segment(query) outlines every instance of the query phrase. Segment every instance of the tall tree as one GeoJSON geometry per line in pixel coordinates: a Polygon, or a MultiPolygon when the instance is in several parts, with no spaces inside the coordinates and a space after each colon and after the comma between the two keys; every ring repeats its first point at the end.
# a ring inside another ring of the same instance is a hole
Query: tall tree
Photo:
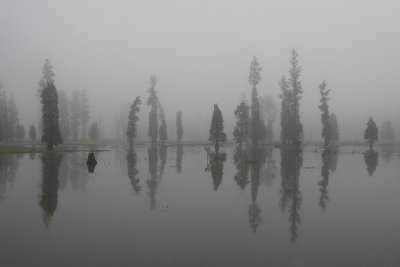
{"type": "Polygon", "coordinates": [[[333,113],[332,113],[329,118],[329,122],[330,126],[331,134],[330,133],[331,141],[332,141],[336,143],[339,141],[339,132],[337,119],[335,114],[333,113]]]}
{"type": "Polygon", "coordinates": [[[17,130],[17,128],[19,124],[19,120],[17,107],[15,101],[14,97],[11,93],[11,96],[7,104],[8,111],[8,115],[9,127],[10,137],[13,139],[18,139],[17,130]]]}
{"type": "Polygon", "coordinates": [[[292,127],[290,134],[292,144],[300,144],[303,139],[303,126],[300,120],[300,101],[303,90],[301,85],[300,78],[301,68],[298,61],[298,54],[296,50],[292,48],[291,54],[289,76],[289,86],[291,87],[292,93],[291,105],[292,113],[291,123],[292,127]]]}
{"type": "Polygon", "coordinates": [[[388,143],[392,143],[394,139],[395,135],[394,130],[392,124],[390,120],[385,120],[382,125],[381,136],[383,142],[388,143]]]}
{"type": "Polygon", "coordinates": [[[367,123],[367,128],[364,133],[364,139],[369,143],[370,149],[371,151],[373,147],[373,146],[376,141],[378,141],[378,129],[372,117],[370,117],[367,123]]]}
{"type": "Polygon", "coordinates": [[[281,140],[283,144],[288,144],[290,140],[290,136],[289,134],[291,123],[291,99],[292,91],[289,90],[289,85],[284,75],[283,74],[279,84],[280,86],[281,92],[280,96],[281,100],[281,140]]]}
{"type": "Polygon", "coordinates": [[[90,140],[95,141],[99,139],[100,135],[100,133],[99,129],[98,124],[97,122],[93,122],[90,127],[89,130],[89,136],[90,140]]]}
{"type": "Polygon", "coordinates": [[[183,131],[182,116],[182,112],[180,111],[178,111],[176,115],[176,130],[178,143],[180,144],[183,136],[183,131]]]}
{"type": "Polygon", "coordinates": [[[330,90],[326,89],[326,84],[325,80],[324,80],[319,87],[320,89],[320,96],[321,94],[320,104],[318,107],[322,112],[321,117],[322,127],[322,131],[321,135],[324,139],[324,143],[325,147],[327,147],[331,141],[331,131],[330,118],[328,102],[330,90]]]}
{"type": "Polygon", "coordinates": [[[153,144],[157,142],[158,132],[158,99],[157,94],[155,88],[157,81],[156,76],[152,75],[150,78],[150,87],[148,90],[149,96],[147,100],[147,104],[151,109],[149,114],[149,118],[148,135],[151,139],[151,141],[153,144]]]}
{"type": "Polygon", "coordinates": [[[33,125],[31,125],[29,130],[29,134],[30,140],[33,141],[31,142],[36,141],[37,137],[36,131],[36,127],[33,125]]]}
{"type": "Polygon", "coordinates": [[[249,111],[249,107],[246,101],[243,99],[241,103],[239,104],[234,112],[235,117],[236,116],[237,120],[233,133],[233,135],[237,144],[239,145],[239,150],[241,154],[242,148],[242,143],[246,141],[248,137],[248,131],[250,122],[249,111]]]}
{"type": "Polygon", "coordinates": [[[86,137],[86,128],[90,118],[89,113],[89,102],[88,102],[86,90],[80,90],[79,94],[80,102],[80,121],[82,128],[82,138],[85,139],[86,137]]]}
{"type": "Polygon", "coordinates": [[[81,118],[80,120],[81,108],[81,104],[79,100],[79,92],[76,90],[74,90],[72,96],[72,98],[70,104],[71,116],[70,118],[71,132],[72,137],[75,141],[78,137],[78,132],[80,124],[81,118]]]}
{"type": "Polygon", "coordinates": [[[159,116],[160,122],[159,135],[161,143],[164,144],[166,140],[168,140],[167,130],[167,126],[165,116],[164,111],[161,104],[159,104],[159,116]]]}
{"type": "Polygon", "coordinates": [[[266,141],[271,144],[274,136],[273,131],[274,133],[273,126],[274,121],[275,123],[277,113],[277,109],[276,104],[272,96],[268,95],[269,96],[260,97],[259,99],[261,111],[262,118],[261,119],[264,123],[265,119],[267,121],[266,130],[266,141]]]}
{"type": "Polygon", "coordinates": [[[47,86],[47,83],[54,83],[54,74],[53,67],[49,59],[45,59],[45,62],[42,68],[42,78],[39,82],[39,95],[43,89],[47,86]]]}
{"type": "Polygon", "coordinates": [[[134,141],[134,139],[137,135],[137,123],[139,119],[138,114],[140,111],[140,106],[142,102],[139,96],[137,96],[131,106],[128,118],[127,133],[126,132],[127,138],[127,142],[128,140],[130,150],[132,150],[134,141]]]}
{"type": "Polygon", "coordinates": [[[261,76],[262,68],[256,57],[254,56],[250,64],[250,69],[248,81],[252,87],[251,102],[251,115],[250,136],[253,144],[257,144],[259,139],[261,138],[263,128],[261,124],[260,111],[260,105],[258,99],[258,94],[256,88],[262,78],[261,76]]]}
{"type": "Polygon", "coordinates": [[[25,130],[23,126],[23,125],[18,124],[16,128],[16,137],[18,141],[23,141],[25,137],[25,130]]]}
{"type": "Polygon", "coordinates": [[[60,129],[62,137],[64,140],[68,138],[70,133],[70,120],[69,116],[70,114],[68,98],[65,92],[61,90],[60,89],[58,96],[60,115],[60,129]]]}
{"type": "Polygon", "coordinates": [[[4,84],[0,81],[0,141],[7,141],[12,138],[11,133],[10,127],[9,112],[8,105],[7,96],[5,91],[3,91],[4,84]]]}
{"type": "Polygon", "coordinates": [[[209,132],[209,136],[208,140],[211,142],[215,142],[216,159],[217,158],[218,160],[219,146],[219,142],[221,142],[225,143],[227,139],[224,129],[222,113],[219,108],[217,104],[215,104],[212,118],[211,125],[209,132]]]}
{"type": "Polygon", "coordinates": [[[59,118],[58,101],[58,97],[56,88],[53,83],[48,83],[41,92],[42,115],[43,133],[42,138],[42,142],[45,142],[47,145],[47,150],[54,150],[54,146],[58,144],[62,143],[62,139],[61,134],[59,128],[59,118]]]}

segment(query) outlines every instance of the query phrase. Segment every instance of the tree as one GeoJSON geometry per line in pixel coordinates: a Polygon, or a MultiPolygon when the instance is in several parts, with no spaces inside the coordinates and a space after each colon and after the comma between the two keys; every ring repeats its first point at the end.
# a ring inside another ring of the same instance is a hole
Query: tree
{"type": "Polygon", "coordinates": [[[9,116],[9,111],[8,107],[7,96],[5,91],[1,91],[4,86],[4,85],[0,80],[0,140],[3,141],[7,141],[12,138],[11,137],[10,123],[9,116]]]}
{"type": "Polygon", "coordinates": [[[183,132],[182,117],[182,112],[180,111],[178,111],[176,115],[176,130],[178,143],[180,144],[183,136],[183,132]]]}
{"type": "Polygon", "coordinates": [[[291,107],[290,102],[292,93],[289,89],[289,85],[284,75],[283,74],[279,84],[280,86],[281,92],[280,96],[281,100],[281,140],[283,144],[285,144],[289,143],[290,137],[289,133],[290,129],[291,119],[291,107]]]}
{"type": "Polygon", "coordinates": [[[291,125],[292,125],[290,133],[290,137],[292,144],[300,144],[303,139],[303,126],[300,120],[300,101],[303,90],[302,89],[301,83],[299,79],[300,78],[301,68],[298,61],[298,54],[296,50],[292,48],[291,54],[289,76],[289,82],[288,82],[292,92],[291,97],[291,112],[292,110],[291,119],[291,125]]]}
{"type": "Polygon", "coordinates": [[[272,96],[268,95],[269,96],[259,97],[259,98],[261,117],[261,119],[264,123],[265,119],[267,120],[266,131],[266,141],[271,144],[274,136],[273,132],[273,123],[275,122],[277,113],[277,109],[276,104],[272,96]]]}
{"type": "Polygon", "coordinates": [[[127,133],[126,132],[127,138],[127,142],[128,140],[130,151],[133,147],[134,139],[137,135],[137,123],[139,119],[138,114],[140,111],[140,106],[142,102],[139,96],[137,96],[131,106],[128,118],[127,133]]]}
{"type": "Polygon", "coordinates": [[[147,100],[147,105],[150,106],[151,110],[149,114],[149,118],[148,135],[151,139],[152,144],[156,143],[157,142],[158,132],[158,111],[157,107],[158,103],[158,99],[157,94],[155,88],[157,81],[156,76],[152,75],[150,78],[150,87],[148,90],[149,96],[147,100]]]}
{"type": "Polygon", "coordinates": [[[42,138],[42,142],[45,142],[47,145],[47,150],[54,150],[54,146],[58,144],[62,143],[62,139],[61,134],[59,128],[59,118],[58,101],[58,97],[56,88],[53,83],[48,83],[41,92],[42,115],[43,133],[42,138]]]}
{"type": "Polygon", "coordinates": [[[82,138],[85,139],[86,137],[86,128],[90,118],[89,115],[89,104],[88,102],[86,90],[80,90],[79,94],[80,104],[80,121],[82,128],[82,138]]]}
{"type": "Polygon", "coordinates": [[[394,139],[395,135],[393,127],[391,121],[387,120],[383,122],[382,126],[382,130],[381,134],[382,140],[386,143],[392,143],[394,139]]]}
{"type": "Polygon", "coordinates": [[[20,141],[24,140],[25,136],[25,130],[23,126],[24,125],[19,125],[21,124],[17,125],[16,130],[16,137],[18,141],[20,141]]]}
{"type": "Polygon", "coordinates": [[[337,119],[335,114],[333,113],[332,113],[329,118],[330,129],[331,131],[330,138],[331,136],[331,141],[336,142],[340,141],[339,140],[339,133],[337,119]]]}
{"type": "Polygon", "coordinates": [[[94,141],[98,140],[100,136],[100,134],[98,124],[97,122],[93,122],[90,127],[89,130],[89,138],[94,141]]]}
{"type": "Polygon", "coordinates": [[[242,143],[246,141],[248,137],[248,131],[250,122],[249,111],[249,107],[246,101],[242,99],[242,101],[237,107],[234,113],[237,119],[236,125],[233,132],[233,135],[237,144],[239,145],[239,150],[241,154],[242,148],[242,143]]]}
{"type": "Polygon", "coordinates": [[[159,104],[159,116],[160,122],[159,135],[161,143],[164,144],[166,140],[168,140],[167,132],[167,128],[164,111],[161,104],[159,104]]]}
{"type": "Polygon", "coordinates": [[[226,135],[223,129],[224,128],[223,123],[223,119],[222,114],[217,104],[215,104],[212,118],[211,125],[209,132],[209,136],[208,140],[211,142],[215,142],[215,143],[216,158],[218,159],[219,146],[219,142],[221,142],[225,143],[227,139],[226,135]]]}
{"type": "Polygon", "coordinates": [[[367,123],[367,128],[364,133],[364,139],[369,143],[370,149],[371,151],[375,142],[378,141],[378,129],[372,117],[370,117],[367,123]]]}
{"type": "Polygon", "coordinates": [[[256,87],[262,79],[261,75],[262,69],[256,57],[254,56],[250,64],[250,69],[248,81],[252,87],[251,102],[251,113],[250,136],[253,144],[257,144],[259,139],[262,135],[262,130],[260,114],[260,105],[258,99],[258,95],[256,87]]]}
{"type": "Polygon", "coordinates": [[[54,83],[54,74],[53,67],[49,59],[45,59],[45,62],[42,68],[42,78],[39,82],[39,95],[43,89],[47,86],[47,83],[54,83]]]}
{"type": "Polygon", "coordinates": [[[328,101],[328,97],[330,92],[330,88],[328,91],[326,88],[326,84],[325,80],[324,80],[319,87],[320,89],[320,96],[321,94],[320,104],[318,107],[322,112],[321,117],[322,127],[322,131],[321,135],[324,139],[324,146],[327,147],[331,141],[331,132],[332,134],[331,128],[329,110],[328,101]]]}
{"type": "Polygon", "coordinates": [[[70,104],[71,116],[70,121],[72,138],[75,140],[78,138],[78,132],[80,124],[81,104],[80,106],[79,96],[79,92],[76,90],[74,90],[72,96],[72,98],[70,104]]]}
{"type": "Polygon", "coordinates": [[[29,130],[29,134],[30,140],[33,141],[31,142],[36,141],[37,137],[36,131],[36,127],[33,125],[31,125],[29,130]]]}
{"type": "Polygon", "coordinates": [[[17,126],[18,128],[19,122],[18,112],[17,108],[13,95],[11,95],[10,99],[7,104],[8,114],[8,119],[9,125],[8,124],[9,129],[9,132],[11,139],[15,139],[14,138],[18,139],[17,126]]]}
{"type": "Polygon", "coordinates": [[[64,140],[68,138],[70,133],[70,129],[69,106],[68,98],[64,91],[60,90],[58,96],[60,115],[60,129],[62,137],[64,140]]]}

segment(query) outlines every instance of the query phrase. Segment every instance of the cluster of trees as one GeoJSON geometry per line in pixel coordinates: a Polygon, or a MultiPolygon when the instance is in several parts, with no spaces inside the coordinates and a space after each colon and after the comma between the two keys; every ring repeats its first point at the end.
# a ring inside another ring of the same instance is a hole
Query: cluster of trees
{"type": "Polygon", "coordinates": [[[25,137],[25,132],[24,125],[20,124],[17,107],[13,95],[11,95],[8,99],[7,94],[3,89],[4,85],[0,80],[0,141],[15,141],[13,140],[22,141],[25,137]]]}

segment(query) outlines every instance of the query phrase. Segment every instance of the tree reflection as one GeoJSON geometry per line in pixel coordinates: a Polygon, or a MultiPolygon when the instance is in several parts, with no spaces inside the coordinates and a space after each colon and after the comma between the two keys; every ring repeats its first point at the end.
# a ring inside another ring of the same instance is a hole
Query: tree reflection
{"type": "Polygon", "coordinates": [[[135,193],[138,194],[141,190],[140,179],[137,177],[139,172],[136,168],[136,153],[134,149],[132,148],[133,149],[129,149],[126,158],[127,162],[127,166],[128,176],[131,182],[131,185],[135,193]]]}
{"type": "Polygon", "coordinates": [[[298,147],[292,146],[285,146],[281,148],[281,197],[280,206],[283,212],[287,208],[289,214],[290,234],[290,239],[293,243],[297,239],[298,233],[298,228],[301,223],[300,212],[301,205],[302,201],[302,197],[299,186],[299,181],[300,171],[302,164],[302,151],[298,147]]]}
{"type": "Polygon", "coordinates": [[[320,196],[319,203],[320,207],[324,210],[326,209],[326,202],[329,201],[328,191],[327,187],[328,187],[330,173],[334,171],[336,169],[337,163],[337,149],[325,149],[322,154],[322,160],[321,175],[322,179],[321,180],[318,184],[320,188],[320,196]]]}
{"type": "Polygon", "coordinates": [[[161,161],[160,164],[160,168],[159,179],[161,179],[164,173],[166,162],[167,155],[167,151],[168,147],[164,144],[163,143],[160,147],[159,152],[159,156],[161,161]]]}
{"type": "Polygon", "coordinates": [[[237,171],[234,177],[234,179],[239,187],[243,190],[249,182],[248,179],[250,166],[247,161],[247,154],[242,152],[240,148],[240,147],[235,148],[235,149],[233,157],[234,161],[237,171]]]}
{"type": "Polygon", "coordinates": [[[147,180],[147,185],[149,190],[148,194],[150,198],[150,209],[154,209],[156,206],[156,201],[155,197],[157,188],[159,183],[158,173],[158,149],[156,145],[152,144],[150,148],[148,150],[148,165],[150,177],[151,178],[147,180]]]}
{"type": "Polygon", "coordinates": [[[177,173],[181,173],[182,169],[183,150],[183,146],[180,144],[178,144],[176,148],[176,167],[177,173]]]}
{"type": "Polygon", "coordinates": [[[8,185],[13,183],[14,180],[16,176],[16,171],[18,167],[18,160],[16,156],[15,155],[7,154],[0,154],[0,201],[2,201],[6,192],[7,188],[8,185]]]}
{"type": "Polygon", "coordinates": [[[391,160],[393,155],[394,149],[394,145],[390,144],[385,144],[383,147],[382,153],[382,157],[385,162],[389,163],[391,160]]]}
{"type": "MultiPolygon", "coordinates": [[[[85,152],[74,152],[72,153],[66,153],[63,158],[60,168],[59,173],[60,173],[59,178],[59,189],[63,190],[67,185],[67,184],[71,182],[72,190],[77,191],[85,191],[86,189],[88,178],[87,180],[88,174],[88,167],[86,163],[87,161],[85,152]]],[[[97,157],[96,153],[94,157],[97,157]]]]}
{"type": "Polygon", "coordinates": [[[42,181],[41,186],[40,205],[43,210],[43,220],[46,226],[48,226],[57,207],[58,195],[59,179],[58,181],[59,169],[62,159],[62,155],[58,154],[54,152],[50,152],[42,154],[41,158],[42,164],[42,181]]]}
{"type": "Polygon", "coordinates": [[[378,152],[377,152],[372,149],[368,150],[369,151],[364,152],[364,160],[367,166],[367,169],[369,176],[372,176],[378,164],[378,152]]]}
{"type": "Polygon", "coordinates": [[[217,157],[214,155],[210,157],[209,167],[205,170],[211,170],[211,174],[213,182],[214,191],[217,191],[219,187],[222,182],[223,175],[224,163],[226,160],[226,153],[224,152],[220,152],[217,157]]]}

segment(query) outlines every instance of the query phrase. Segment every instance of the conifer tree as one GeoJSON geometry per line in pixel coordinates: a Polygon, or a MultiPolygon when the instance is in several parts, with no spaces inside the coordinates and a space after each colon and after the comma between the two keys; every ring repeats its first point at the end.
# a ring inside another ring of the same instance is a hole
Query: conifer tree
{"type": "Polygon", "coordinates": [[[289,85],[284,75],[283,74],[279,84],[280,86],[281,92],[280,96],[281,100],[281,140],[283,144],[285,144],[289,143],[290,137],[289,133],[290,129],[291,117],[291,101],[290,103],[292,93],[289,89],[289,85]]]}
{"type": "Polygon", "coordinates": [[[324,80],[319,87],[320,89],[320,94],[321,96],[319,108],[322,112],[321,117],[322,127],[322,131],[321,135],[324,139],[324,143],[325,147],[328,146],[331,141],[331,131],[330,118],[328,102],[328,97],[330,92],[330,88],[328,91],[326,88],[326,83],[324,80]]]}
{"type": "Polygon", "coordinates": [[[260,106],[258,98],[258,93],[256,88],[262,78],[261,76],[262,68],[256,57],[254,56],[252,62],[251,60],[248,82],[252,86],[251,101],[251,115],[250,136],[253,144],[257,144],[259,140],[262,136],[263,131],[266,126],[262,125],[260,114],[260,106]]]}
{"type": "Polygon", "coordinates": [[[211,125],[209,132],[209,139],[207,139],[211,142],[215,142],[216,159],[217,158],[218,160],[219,146],[219,142],[221,142],[225,143],[227,139],[224,130],[223,119],[222,114],[217,104],[215,104],[212,118],[211,125]]]}
{"type": "Polygon", "coordinates": [[[151,139],[151,143],[153,144],[157,142],[158,132],[158,99],[157,94],[155,88],[157,81],[156,76],[152,75],[150,78],[150,87],[148,90],[149,96],[147,100],[147,104],[151,109],[149,114],[149,118],[148,135],[151,139]]]}
{"type": "Polygon", "coordinates": [[[176,115],[176,125],[177,139],[179,144],[180,144],[183,136],[183,131],[182,116],[182,112],[180,111],[178,111],[176,115]]]}
{"type": "Polygon", "coordinates": [[[33,125],[31,125],[29,130],[29,134],[30,140],[33,141],[31,142],[36,141],[37,137],[36,131],[36,127],[33,125]]]}
{"type": "Polygon", "coordinates": [[[370,150],[372,150],[373,146],[376,141],[378,141],[378,129],[372,117],[370,117],[367,124],[367,128],[364,133],[364,138],[368,143],[370,147],[370,150]]]}
{"type": "Polygon", "coordinates": [[[165,116],[164,111],[161,104],[159,104],[159,116],[160,122],[159,135],[161,143],[164,144],[166,140],[168,140],[167,130],[167,126],[165,116]]]}
{"type": "Polygon", "coordinates": [[[300,144],[303,139],[303,126],[300,120],[300,101],[303,90],[302,89],[301,83],[299,79],[300,78],[301,68],[298,61],[298,53],[294,48],[291,52],[290,66],[289,75],[289,84],[291,88],[292,92],[291,107],[292,111],[291,126],[290,137],[292,144],[300,144]]]}
{"type": "Polygon", "coordinates": [[[61,90],[60,90],[58,94],[59,107],[60,115],[60,129],[62,137],[65,141],[69,136],[70,132],[70,117],[69,119],[70,112],[68,98],[65,92],[61,90]]]}
{"type": "Polygon", "coordinates": [[[95,141],[99,139],[100,135],[100,133],[99,129],[98,124],[97,122],[93,122],[90,127],[89,130],[89,136],[90,140],[95,141]]]}
{"type": "Polygon", "coordinates": [[[388,144],[393,142],[395,135],[394,130],[392,124],[390,120],[387,120],[383,122],[382,126],[381,137],[383,141],[384,142],[388,144]]]}
{"type": "Polygon", "coordinates": [[[140,105],[143,103],[138,95],[131,106],[128,118],[127,132],[126,134],[127,136],[127,140],[129,144],[129,148],[132,149],[134,141],[134,139],[137,135],[137,123],[139,119],[138,114],[140,111],[140,105]]]}
{"type": "Polygon", "coordinates": [[[89,104],[88,102],[86,90],[80,90],[79,94],[80,106],[80,114],[79,114],[81,126],[82,126],[82,139],[85,139],[86,137],[86,128],[90,118],[89,113],[89,104]]]}
{"type": "Polygon", "coordinates": [[[43,133],[42,138],[42,142],[45,142],[47,145],[47,150],[54,150],[54,146],[58,144],[62,143],[62,139],[61,134],[59,128],[59,118],[58,101],[58,97],[56,88],[53,83],[48,83],[41,92],[42,114],[43,133]]]}
{"type": "Polygon", "coordinates": [[[15,101],[14,97],[11,93],[11,96],[7,104],[8,114],[9,132],[11,139],[18,139],[18,135],[17,131],[18,131],[19,120],[17,107],[15,101]]]}
{"type": "Polygon", "coordinates": [[[248,137],[248,131],[250,122],[249,111],[249,107],[246,101],[242,99],[242,101],[237,107],[234,113],[237,119],[236,125],[233,132],[233,135],[237,144],[239,145],[239,149],[241,153],[242,150],[242,143],[246,141],[248,137]]]}
{"type": "Polygon", "coordinates": [[[339,140],[339,132],[337,119],[335,114],[333,113],[332,113],[329,118],[330,127],[331,133],[331,141],[336,142],[340,141],[339,140]]]}
{"type": "Polygon", "coordinates": [[[78,132],[80,124],[81,104],[80,106],[79,96],[79,92],[76,90],[74,90],[72,96],[71,103],[70,101],[71,118],[70,116],[71,132],[72,137],[75,141],[78,137],[78,132]]]}

